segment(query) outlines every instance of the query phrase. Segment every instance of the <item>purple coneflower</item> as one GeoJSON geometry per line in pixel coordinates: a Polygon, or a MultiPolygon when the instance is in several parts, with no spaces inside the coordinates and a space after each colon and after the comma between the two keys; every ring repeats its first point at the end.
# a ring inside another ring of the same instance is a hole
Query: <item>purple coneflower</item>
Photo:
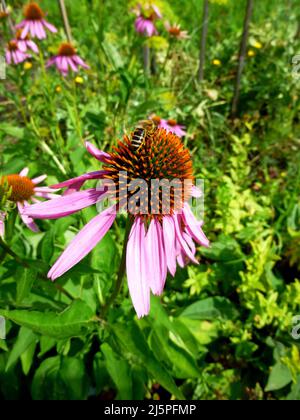
{"type": "Polygon", "coordinates": [[[37,3],[31,2],[24,7],[24,15],[25,19],[16,26],[17,29],[22,29],[22,38],[25,39],[30,32],[32,38],[44,39],[47,37],[45,28],[46,29],[55,34],[58,30],[51,24],[44,19],[45,14],[37,3]]]}
{"type": "Polygon", "coordinates": [[[163,128],[169,132],[171,132],[181,138],[182,137],[186,135],[185,126],[178,124],[176,120],[170,119],[169,120],[163,119],[157,116],[151,116],[151,119],[156,123],[159,128],[163,128]]]}
{"type": "Polygon", "coordinates": [[[25,53],[26,52],[21,51],[18,45],[18,41],[16,40],[11,40],[7,45],[5,53],[6,59],[7,64],[13,64],[17,65],[23,62],[28,59],[31,56],[25,53]]]}
{"type": "Polygon", "coordinates": [[[47,67],[54,65],[56,66],[63,76],[67,76],[68,72],[70,71],[78,72],[80,66],[86,69],[91,68],[80,58],[72,44],[66,42],[62,44],[59,48],[57,55],[49,59],[47,63],[47,67]]]}
{"type": "Polygon", "coordinates": [[[155,26],[155,21],[162,18],[162,16],[157,6],[153,5],[149,7],[141,9],[141,7],[139,7],[138,13],[138,17],[136,18],[135,25],[136,32],[150,37],[158,34],[158,32],[155,26]]]}
{"type": "MultiPolygon", "coordinates": [[[[5,175],[0,177],[0,187],[6,185],[10,190],[10,194],[8,200],[16,204],[22,220],[26,226],[34,232],[38,232],[39,230],[32,218],[23,214],[23,209],[29,205],[29,200],[35,203],[39,202],[38,198],[52,199],[59,196],[54,194],[56,190],[46,187],[38,187],[37,185],[44,181],[48,177],[45,175],[32,179],[28,178],[29,168],[24,168],[19,174],[5,175]]],[[[1,236],[4,236],[4,224],[5,212],[0,212],[0,228],[1,236]]]]}
{"type": "Polygon", "coordinates": [[[165,25],[166,29],[168,32],[170,36],[170,37],[181,40],[184,39],[188,39],[189,37],[188,32],[184,30],[181,30],[180,25],[178,24],[171,25],[169,22],[166,22],[165,25]]]}
{"type": "Polygon", "coordinates": [[[24,38],[22,38],[22,30],[18,29],[16,33],[16,39],[18,47],[19,50],[24,53],[29,49],[33,51],[34,53],[38,53],[39,51],[37,44],[33,41],[31,40],[29,35],[28,35],[24,38]]]}
{"type": "Polygon", "coordinates": [[[193,171],[191,157],[179,138],[163,129],[156,129],[154,133],[146,136],[146,140],[137,151],[132,145],[131,136],[126,136],[110,154],[106,153],[87,142],[86,147],[89,153],[104,164],[103,170],[85,174],[76,178],[57,184],[52,188],[68,188],[64,196],[25,208],[23,214],[31,217],[43,219],[54,219],[70,215],[82,209],[95,204],[107,197],[107,190],[100,191],[95,188],[79,191],[85,182],[89,180],[101,179],[104,186],[111,181],[115,187],[116,200],[113,206],[105,210],[95,217],[79,232],[53,266],[48,275],[50,279],[54,280],[63,275],[86,256],[101,240],[111,227],[116,217],[117,210],[128,206],[136,191],[129,193],[122,199],[124,191],[130,190],[130,183],[136,180],[143,180],[148,187],[148,191],[152,191],[152,180],[180,180],[179,200],[174,201],[175,191],[171,194],[169,211],[165,211],[161,194],[154,207],[148,204],[148,194],[142,195],[140,199],[143,211],[129,212],[130,230],[128,238],[126,254],[127,278],[131,298],[138,317],[148,315],[150,308],[150,292],[156,295],[162,295],[168,271],[174,277],[178,263],[182,267],[190,261],[197,263],[195,242],[204,246],[209,246],[209,242],[201,228],[202,223],[197,221],[187,201],[193,196],[199,196],[199,192],[193,185],[193,171]],[[187,180],[190,187],[181,189],[187,180]],[[119,176],[125,172],[127,176],[119,176]]]}

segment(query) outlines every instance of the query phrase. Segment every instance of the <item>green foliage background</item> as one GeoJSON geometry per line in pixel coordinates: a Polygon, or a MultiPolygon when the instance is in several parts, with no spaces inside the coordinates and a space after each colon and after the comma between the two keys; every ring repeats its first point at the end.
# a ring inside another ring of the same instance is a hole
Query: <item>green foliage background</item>
{"type": "MultiPolygon", "coordinates": [[[[153,299],[150,317],[137,321],[125,286],[104,317],[103,308],[114,288],[126,222],[122,217],[91,255],[53,285],[46,278],[47,270],[81,226],[96,213],[96,209],[88,209],[77,215],[56,221],[38,221],[42,233],[33,235],[11,212],[7,227],[7,241],[19,258],[18,262],[0,250],[0,314],[7,319],[7,340],[0,340],[0,396],[4,399],[145,399],[300,399],[300,342],[292,338],[293,317],[300,314],[300,247],[299,94],[300,80],[293,79],[291,58],[300,52],[299,39],[295,39],[298,19],[297,1],[276,0],[256,2],[248,47],[256,54],[248,58],[243,78],[239,115],[233,121],[229,116],[245,7],[244,0],[211,3],[205,83],[200,86],[197,77],[202,1],[188,0],[157,1],[166,19],[180,24],[191,35],[187,41],[170,42],[162,23],[158,23],[160,35],[149,42],[156,55],[156,74],[148,78],[143,69],[142,50],[145,41],[134,32],[134,16],[127,1],[66,0],[74,38],[80,54],[91,66],[91,71],[82,74],[83,84],[76,84],[72,78],[62,79],[55,70],[43,71],[43,61],[54,53],[64,35],[57,1],[43,0],[40,5],[48,12],[48,20],[60,28],[58,36],[51,36],[40,45],[44,58],[34,57],[32,70],[13,67],[7,68],[7,80],[0,83],[0,157],[2,174],[12,174],[29,165],[32,176],[49,173],[48,185],[98,168],[83,148],[83,139],[89,139],[108,152],[123,131],[140,119],[152,113],[168,118],[174,118],[187,126],[188,134],[185,141],[192,153],[197,178],[205,178],[205,231],[212,243],[211,249],[199,248],[200,265],[189,267],[168,280],[162,299],[153,299]],[[221,61],[220,67],[212,64],[216,59],[221,61]]],[[[22,1],[12,1],[13,19],[21,18],[22,1]]],[[[7,28],[1,23],[2,47],[9,36],[7,28]]]]}

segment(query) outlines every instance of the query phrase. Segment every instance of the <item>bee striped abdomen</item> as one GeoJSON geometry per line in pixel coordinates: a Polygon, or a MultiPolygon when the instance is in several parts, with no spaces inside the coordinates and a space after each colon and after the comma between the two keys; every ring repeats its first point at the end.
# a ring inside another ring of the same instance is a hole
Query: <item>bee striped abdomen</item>
{"type": "Polygon", "coordinates": [[[141,146],[145,138],[145,134],[146,134],[145,130],[142,128],[136,128],[132,135],[131,144],[134,149],[138,150],[141,146]]]}

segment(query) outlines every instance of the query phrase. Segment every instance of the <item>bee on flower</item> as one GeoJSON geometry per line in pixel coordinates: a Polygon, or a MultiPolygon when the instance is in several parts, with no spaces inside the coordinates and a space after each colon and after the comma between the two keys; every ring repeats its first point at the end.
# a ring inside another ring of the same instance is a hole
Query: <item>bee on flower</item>
{"type": "Polygon", "coordinates": [[[70,215],[85,208],[100,202],[110,196],[113,201],[112,206],[104,210],[85,225],[58,259],[47,275],[52,280],[57,279],[78,263],[92,251],[110,229],[115,221],[119,210],[127,211],[129,220],[122,259],[126,265],[128,285],[133,305],[139,318],[148,314],[150,310],[150,293],[162,295],[168,272],[174,277],[178,265],[183,268],[189,261],[198,264],[196,257],[196,244],[208,247],[210,243],[202,230],[203,222],[196,219],[188,202],[191,197],[198,197],[202,194],[194,185],[193,168],[190,153],[184,146],[178,136],[161,128],[150,129],[150,131],[139,129],[139,148],[133,142],[133,137],[137,135],[137,130],[122,139],[110,154],[100,150],[90,143],[86,142],[86,149],[97,161],[103,163],[103,168],[57,184],[51,188],[67,188],[63,196],[24,208],[23,216],[42,219],[56,219],[70,215]],[[153,192],[153,181],[164,185],[171,181],[173,186],[166,202],[163,194],[153,192]],[[89,180],[97,180],[102,184],[101,188],[80,189],[89,180]],[[138,200],[136,195],[138,185],[142,186],[138,200]]]}

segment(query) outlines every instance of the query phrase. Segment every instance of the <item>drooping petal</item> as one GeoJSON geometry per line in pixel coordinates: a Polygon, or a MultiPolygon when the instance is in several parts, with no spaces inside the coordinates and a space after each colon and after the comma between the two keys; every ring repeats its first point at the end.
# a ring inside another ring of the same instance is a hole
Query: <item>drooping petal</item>
{"type": "Polygon", "coordinates": [[[21,203],[17,203],[18,208],[20,216],[23,222],[28,228],[34,232],[39,232],[39,229],[32,218],[28,216],[23,213],[25,208],[29,206],[29,205],[27,202],[23,204],[21,203]]]}
{"type": "Polygon", "coordinates": [[[21,28],[22,27],[24,28],[22,32],[21,37],[22,39],[26,39],[27,36],[31,29],[30,22],[26,21],[24,21],[19,25],[23,25],[19,27],[21,28]]]}
{"type": "Polygon", "coordinates": [[[98,148],[91,143],[89,142],[85,142],[85,145],[88,152],[94,157],[101,162],[106,162],[111,159],[111,156],[107,153],[98,149],[98,148]]]}
{"type": "Polygon", "coordinates": [[[138,217],[135,221],[132,227],[127,246],[126,261],[128,285],[131,298],[138,317],[140,318],[148,314],[150,310],[150,287],[147,280],[146,265],[147,264],[146,257],[146,233],[143,221],[138,217]]]}
{"type": "Polygon", "coordinates": [[[182,216],[188,232],[197,243],[203,246],[208,247],[209,247],[209,241],[205,235],[203,231],[199,225],[199,223],[192,212],[190,207],[188,203],[185,203],[184,206],[182,216]]]}
{"type": "Polygon", "coordinates": [[[167,266],[166,257],[163,240],[163,234],[161,224],[157,220],[153,219],[150,224],[146,237],[146,250],[147,254],[146,257],[148,263],[145,267],[149,285],[153,294],[160,296],[163,291],[167,275],[167,266]]]}
{"type": "Polygon", "coordinates": [[[82,260],[86,256],[92,251],[105,235],[112,225],[116,217],[115,207],[111,207],[95,217],[79,232],[56,262],[48,274],[48,277],[53,280],[61,276],[82,260]]]}
{"type": "Polygon", "coordinates": [[[86,69],[90,69],[90,67],[82,60],[80,56],[76,55],[73,56],[73,61],[82,67],[86,69]]]}
{"type": "Polygon", "coordinates": [[[192,251],[189,247],[183,235],[182,229],[181,228],[179,224],[179,216],[174,215],[173,219],[174,221],[176,235],[176,239],[181,248],[189,259],[196,264],[198,264],[198,262],[194,255],[192,251]]]}
{"type": "Polygon", "coordinates": [[[95,189],[88,189],[90,190],[81,191],[65,196],[60,197],[24,208],[23,213],[25,215],[40,219],[55,219],[67,216],[75,213],[85,208],[97,203],[99,201],[104,198],[105,191],[98,191],[95,189]]]}
{"type": "Polygon", "coordinates": [[[94,172],[87,173],[78,177],[53,185],[52,184],[52,188],[57,189],[69,187],[71,187],[81,182],[83,186],[83,183],[89,180],[102,179],[105,174],[107,174],[107,171],[96,171],[94,172]]]}
{"type": "Polygon", "coordinates": [[[42,23],[49,31],[53,33],[57,33],[57,28],[53,25],[51,24],[47,21],[43,19],[42,22],[42,23]]]}
{"type": "Polygon", "coordinates": [[[176,239],[174,222],[171,216],[165,216],[163,219],[163,231],[164,245],[166,257],[167,265],[168,269],[172,276],[175,276],[176,270],[176,239]]]}

